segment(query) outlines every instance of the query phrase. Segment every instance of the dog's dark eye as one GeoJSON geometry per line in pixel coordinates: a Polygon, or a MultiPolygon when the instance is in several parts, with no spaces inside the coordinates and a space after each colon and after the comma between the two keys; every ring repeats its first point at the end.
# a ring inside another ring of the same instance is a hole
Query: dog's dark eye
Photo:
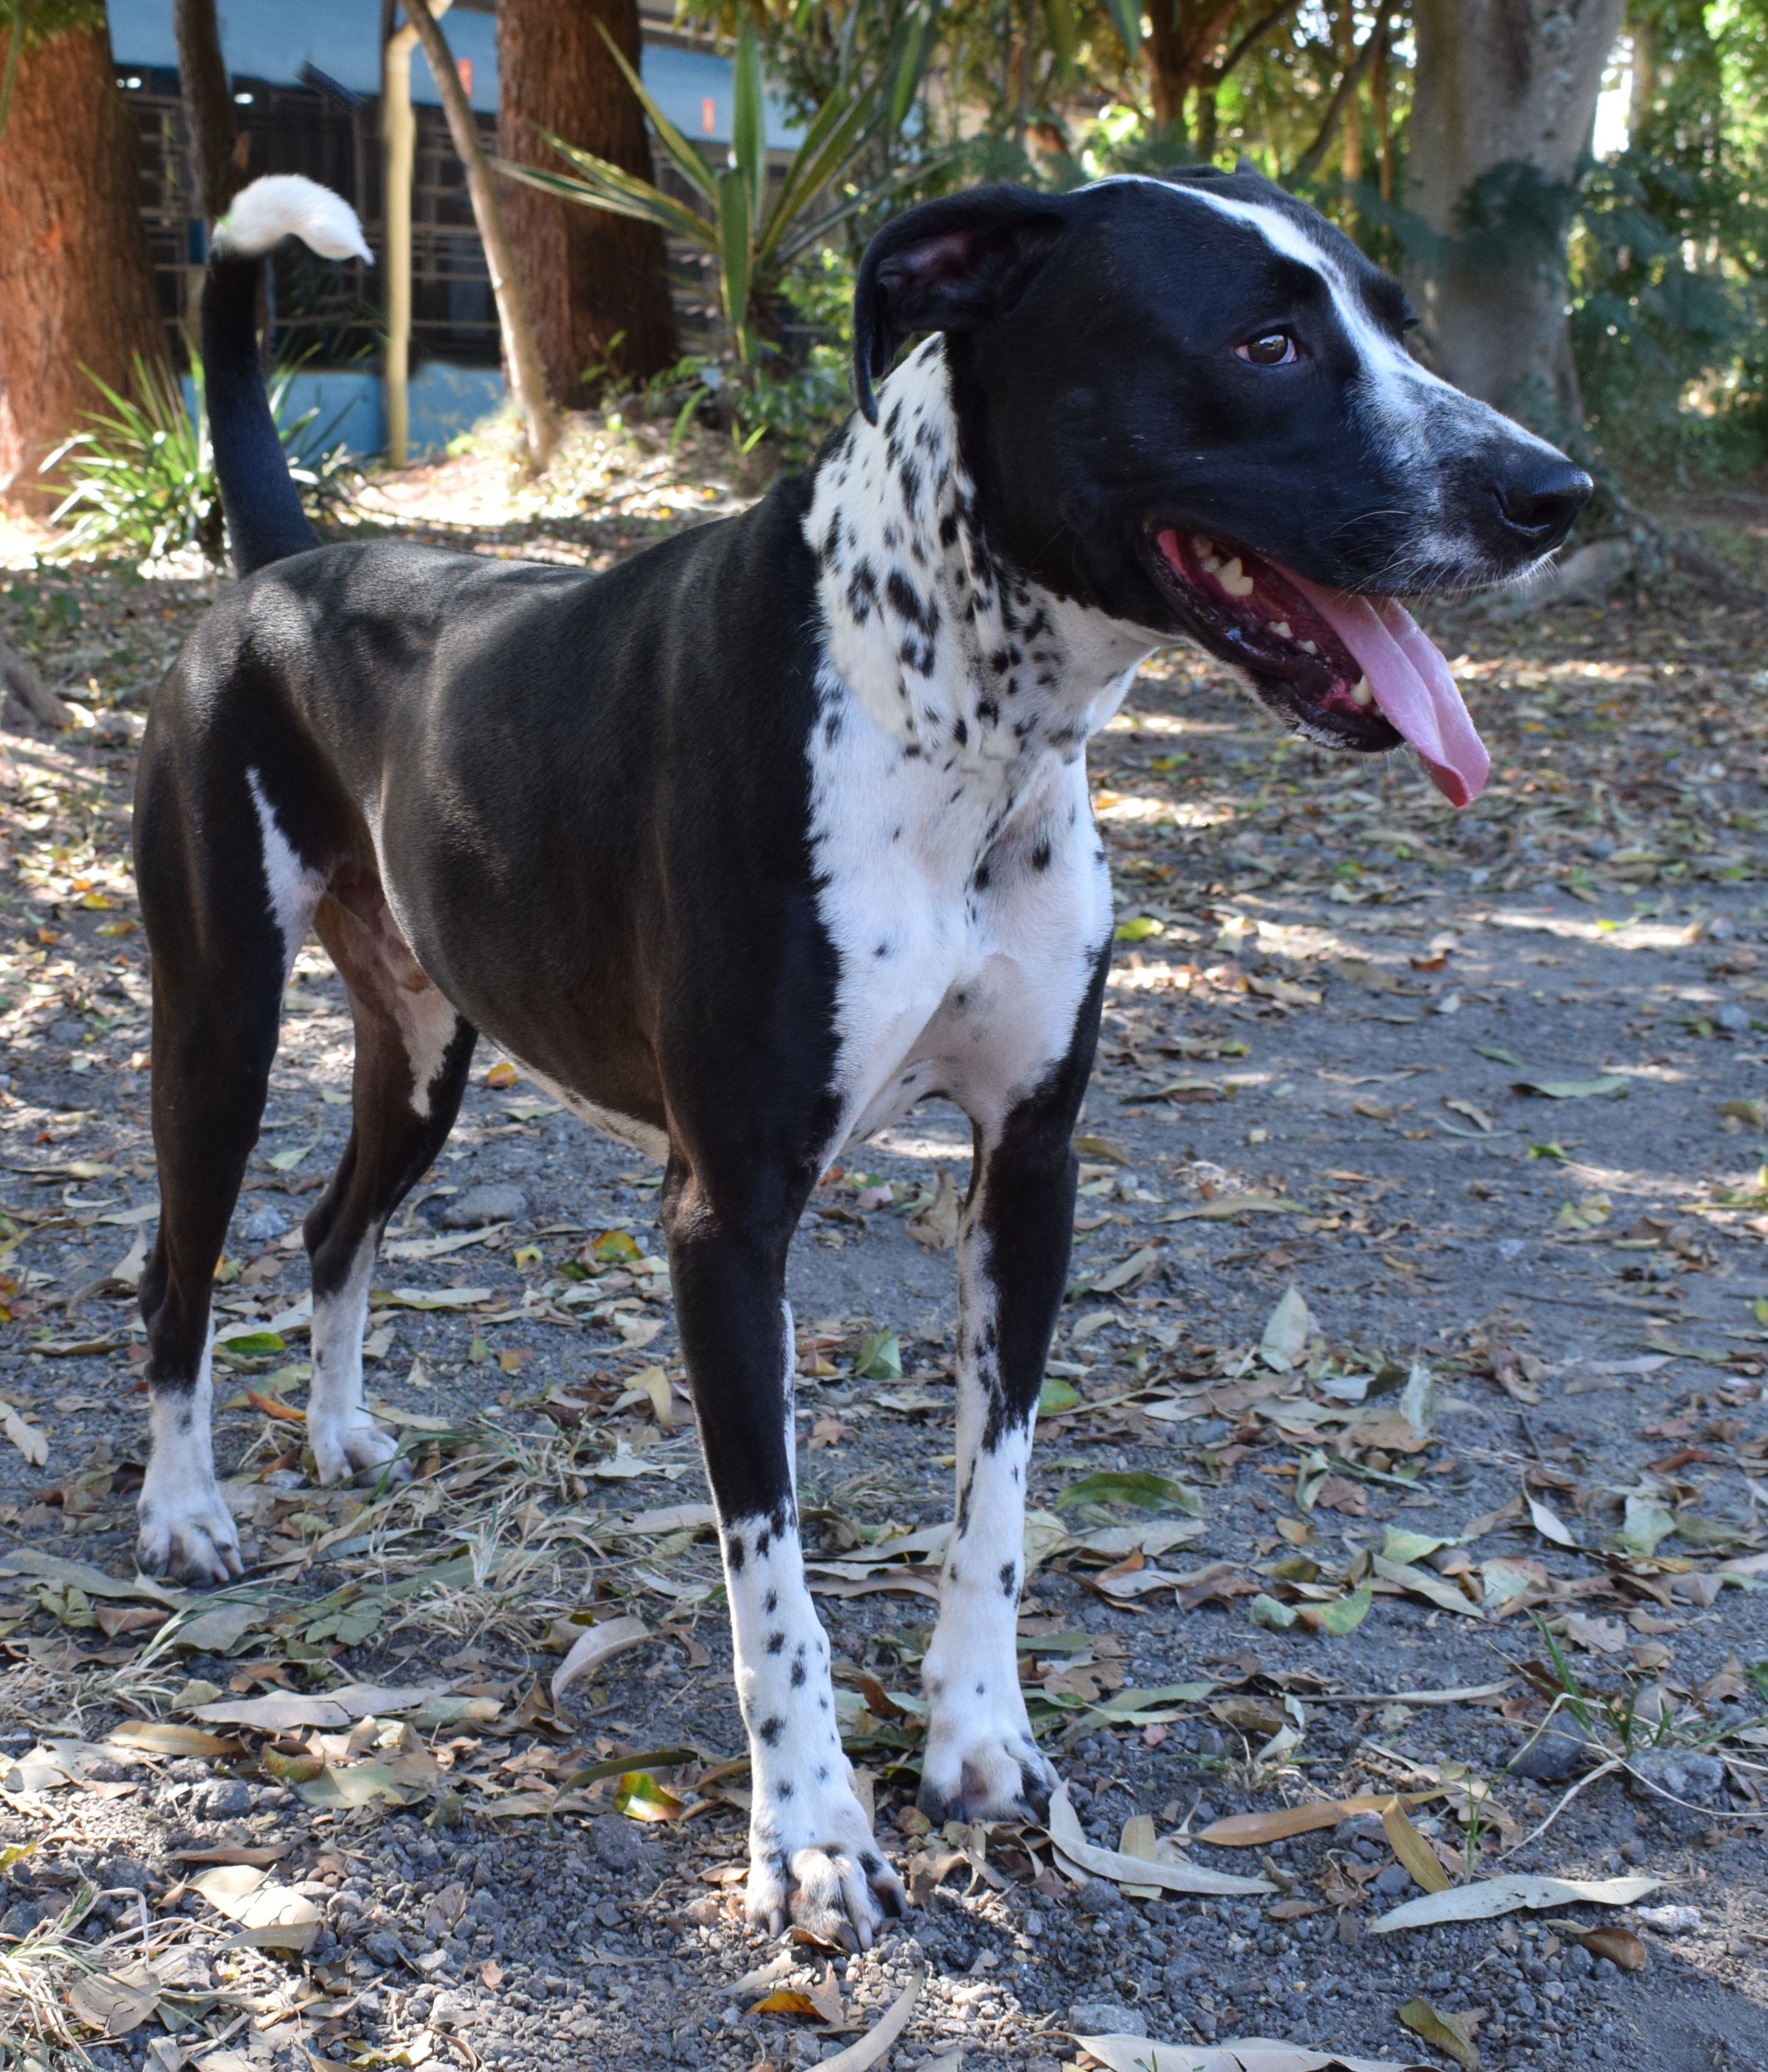
{"type": "Polygon", "coordinates": [[[1264,368],[1287,364],[1299,359],[1300,355],[1293,336],[1285,331],[1274,331],[1258,336],[1236,348],[1237,356],[1250,364],[1264,368]]]}

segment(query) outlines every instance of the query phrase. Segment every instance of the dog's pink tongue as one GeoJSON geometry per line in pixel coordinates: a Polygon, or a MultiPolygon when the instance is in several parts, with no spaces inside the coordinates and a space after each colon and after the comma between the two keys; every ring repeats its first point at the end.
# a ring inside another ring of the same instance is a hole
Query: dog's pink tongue
{"type": "Polygon", "coordinates": [[[1342,639],[1361,666],[1381,712],[1418,753],[1437,788],[1458,808],[1471,803],[1486,782],[1490,761],[1442,656],[1402,606],[1389,598],[1379,601],[1325,589],[1287,569],[1285,574],[1342,639]]]}

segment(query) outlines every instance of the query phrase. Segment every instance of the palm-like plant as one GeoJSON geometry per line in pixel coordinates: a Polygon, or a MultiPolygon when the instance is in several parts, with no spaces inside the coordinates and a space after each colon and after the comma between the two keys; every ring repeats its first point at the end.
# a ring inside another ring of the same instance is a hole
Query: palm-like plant
{"type": "Polygon", "coordinates": [[[880,204],[929,171],[926,159],[857,184],[846,180],[870,145],[900,129],[909,112],[931,43],[931,18],[925,12],[915,18],[875,80],[853,81],[833,92],[815,114],[770,204],[763,86],[759,47],[752,26],[743,25],[737,42],[730,164],[722,171],[710,167],[700,150],[671,123],[604,27],[602,31],[668,158],[707,208],[704,214],[643,179],[545,130],[546,141],[575,171],[566,174],[497,160],[500,171],[534,187],[594,208],[646,221],[711,253],[717,266],[725,318],[742,360],[754,361],[780,278],[790,265],[846,218],[880,204]],[[819,209],[815,204],[839,183],[843,191],[819,209]]]}
{"type": "MultiPolygon", "coordinates": [[[[187,413],[179,382],[167,369],[134,356],[133,397],[122,396],[88,369],[83,370],[110,409],[83,413],[90,428],[65,439],[40,465],[47,475],[69,460],[68,492],[51,515],[51,524],[75,520],[57,550],[65,556],[122,545],[154,560],[178,549],[195,546],[216,567],[225,561],[224,526],[206,407],[206,389],[201,360],[192,354],[195,415],[187,413]]],[[[269,402],[290,474],[315,516],[342,501],[347,457],[342,445],[323,450],[339,419],[316,436],[310,431],[319,413],[316,405],[285,422],[290,384],[298,367],[285,366],[272,374],[269,402]]]]}

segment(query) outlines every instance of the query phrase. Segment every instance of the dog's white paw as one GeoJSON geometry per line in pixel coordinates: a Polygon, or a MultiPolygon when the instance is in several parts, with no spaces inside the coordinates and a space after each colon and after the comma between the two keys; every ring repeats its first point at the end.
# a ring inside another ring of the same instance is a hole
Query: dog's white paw
{"type": "Polygon", "coordinates": [[[309,1413],[308,1435],[321,1483],[327,1486],[360,1474],[376,1473],[393,1461],[397,1452],[397,1441],[359,1412],[352,1420],[317,1419],[309,1413]]]}
{"type": "Polygon", "coordinates": [[[196,1586],[221,1585],[243,1574],[243,1564],[236,1527],[218,1487],[212,1481],[179,1489],[155,1488],[151,1466],[138,1503],[139,1530],[135,1557],[144,1574],[170,1577],[196,1586]]]}
{"type": "Polygon", "coordinates": [[[752,1827],[746,1909],[749,1920],[775,1934],[783,1933],[788,1922],[821,1940],[860,1950],[869,1949],[888,1918],[903,1916],[907,1908],[901,1881],[878,1845],[865,1814],[849,1790],[828,1792],[790,1819],[776,1817],[766,1832],[752,1827]]]}
{"type": "Polygon", "coordinates": [[[936,1827],[950,1819],[1042,1821],[1059,1778],[1035,1742],[1017,1684],[1009,1699],[997,1708],[972,1692],[970,1704],[935,1704],[929,1722],[918,1807],[936,1827]]]}

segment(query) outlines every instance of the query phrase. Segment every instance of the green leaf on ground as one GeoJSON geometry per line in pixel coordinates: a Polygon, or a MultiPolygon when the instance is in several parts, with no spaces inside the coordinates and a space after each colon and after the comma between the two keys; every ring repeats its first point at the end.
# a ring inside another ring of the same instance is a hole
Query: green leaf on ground
{"type": "Polygon", "coordinates": [[[1367,1578],[1351,1594],[1317,1608],[1315,1615],[1321,1627],[1330,1633],[1341,1637],[1355,1630],[1366,1618],[1373,1601],[1371,1583],[1367,1578]]]}
{"type": "Polygon", "coordinates": [[[1175,1511],[1193,1518],[1204,1515],[1202,1497],[1186,1486],[1149,1470],[1095,1472],[1067,1486],[1055,1501],[1058,1511],[1080,1505],[1120,1506],[1149,1511],[1175,1511]]]}
{"type": "Polygon", "coordinates": [[[1050,1416],[1073,1408],[1082,1404],[1084,1399],[1070,1383],[1056,1375],[1046,1375],[1041,1385],[1038,1404],[1039,1416],[1050,1416]]]}
{"type": "Polygon", "coordinates": [[[854,1375],[857,1379],[878,1380],[900,1380],[903,1372],[898,1337],[894,1331],[886,1327],[867,1334],[861,1340],[855,1357],[854,1375]]]}
{"type": "Polygon", "coordinates": [[[1423,1997],[1414,1997],[1398,2009],[1400,2021],[1435,2049],[1449,2057],[1465,2072],[1476,2072],[1481,2061],[1474,2035],[1486,2010],[1473,2009],[1458,2014],[1444,2014],[1423,1997]]]}

